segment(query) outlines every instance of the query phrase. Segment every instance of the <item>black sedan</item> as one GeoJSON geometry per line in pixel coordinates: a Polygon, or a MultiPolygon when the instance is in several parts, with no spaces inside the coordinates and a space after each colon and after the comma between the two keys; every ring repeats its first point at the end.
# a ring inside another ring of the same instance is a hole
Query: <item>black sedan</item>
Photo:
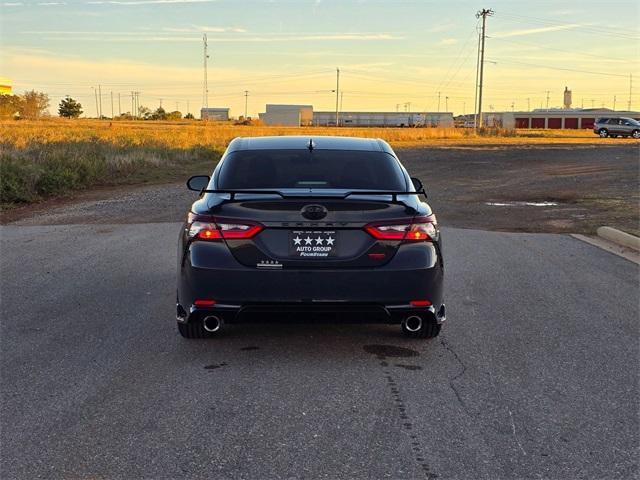
{"type": "Polygon", "coordinates": [[[443,262],[440,232],[434,212],[419,196],[426,196],[421,181],[410,177],[389,145],[380,139],[288,136],[237,138],[232,141],[211,176],[197,176],[189,178],[188,187],[201,193],[193,204],[179,236],[177,304],[177,321],[180,334],[187,338],[203,338],[217,334],[228,324],[239,322],[301,320],[400,324],[404,333],[410,337],[429,338],[437,336],[445,319],[445,306],[443,302],[443,262]]]}

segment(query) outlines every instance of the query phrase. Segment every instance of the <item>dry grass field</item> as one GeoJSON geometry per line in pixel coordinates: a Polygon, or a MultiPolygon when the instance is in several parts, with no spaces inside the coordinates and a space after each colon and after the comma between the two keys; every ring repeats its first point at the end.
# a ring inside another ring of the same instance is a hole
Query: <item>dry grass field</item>
{"type": "Polygon", "coordinates": [[[614,139],[600,139],[590,131],[564,130],[523,130],[489,129],[477,133],[470,129],[442,128],[352,128],[244,126],[193,121],[171,122],[48,119],[37,121],[0,121],[0,202],[5,208],[17,203],[26,203],[95,185],[154,183],[174,180],[202,170],[218,158],[231,139],[240,136],[280,135],[340,135],[382,138],[396,147],[445,147],[452,146],[566,144],[620,144],[634,140],[614,139]]]}

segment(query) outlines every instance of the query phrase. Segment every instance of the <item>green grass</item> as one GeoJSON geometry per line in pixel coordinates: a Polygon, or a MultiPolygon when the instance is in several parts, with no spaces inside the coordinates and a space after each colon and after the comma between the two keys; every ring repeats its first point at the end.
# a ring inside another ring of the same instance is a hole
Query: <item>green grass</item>
{"type": "Polygon", "coordinates": [[[109,142],[96,139],[91,141],[40,143],[22,147],[0,142],[0,203],[6,208],[16,204],[34,202],[48,197],[63,195],[71,191],[83,189],[96,185],[107,185],[157,183],[182,179],[192,174],[211,171],[221,154],[220,149],[197,146],[186,148],[171,148],[150,145],[138,146],[115,145],[109,142]]]}

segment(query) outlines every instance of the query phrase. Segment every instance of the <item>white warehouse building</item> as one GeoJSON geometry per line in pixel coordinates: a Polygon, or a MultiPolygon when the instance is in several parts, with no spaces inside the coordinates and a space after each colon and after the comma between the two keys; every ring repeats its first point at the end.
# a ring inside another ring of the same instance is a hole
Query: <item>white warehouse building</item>
{"type": "MultiPolygon", "coordinates": [[[[338,119],[339,126],[376,127],[442,127],[451,128],[454,126],[453,115],[451,112],[339,112],[338,119]]],[[[313,125],[320,126],[336,126],[336,111],[313,112],[313,125]]]]}
{"type": "Polygon", "coordinates": [[[313,107],[310,105],[291,105],[267,104],[265,113],[259,113],[259,118],[263,121],[265,125],[273,126],[277,125],[284,126],[307,126],[312,125],[313,115],[313,107]]]}
{"type": "MultiPolygon", "coordinates": [[[[450,128],[454,126],[453,114],[449,112],[364,112],[349,111],[337,113],[339,126],[378,127],[443,127],[450,128]]],[[[265,113],[259,113],[259,118],[267,125],[298,126],[336,126],[336,111],[322,111],[314,112],[312,105],[287,105],[267,104],[265,113]]]]}
{"type": "Polygon", "coordinates": [[[230,108],[210,107],[212,108],[206,107],[202,107],[201,110],[201,120],[222,121],[229,121],[229,114],[230,108]]]}

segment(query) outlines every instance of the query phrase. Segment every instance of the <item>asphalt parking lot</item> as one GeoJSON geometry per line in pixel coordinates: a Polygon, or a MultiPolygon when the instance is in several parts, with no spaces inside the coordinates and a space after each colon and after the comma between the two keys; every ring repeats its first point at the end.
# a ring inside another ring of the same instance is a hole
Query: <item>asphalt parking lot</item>
{"type": "Polygon", "coordinates": [[[312,325],[239,326],[228,329],[221,338],[188,342],[177,335],[174,317],[176,223],[17,225],[1,227],[1,445],[2,479],[67,478],[116,479],[159,478],[600,478],[637,478],[638,472],[640,395],[637,370],[639,354],[638,265],[565,235],[491,232],[445,227],[447,322],[440,337],[431,341],[405,339],[394,326],[312,325]]]}

